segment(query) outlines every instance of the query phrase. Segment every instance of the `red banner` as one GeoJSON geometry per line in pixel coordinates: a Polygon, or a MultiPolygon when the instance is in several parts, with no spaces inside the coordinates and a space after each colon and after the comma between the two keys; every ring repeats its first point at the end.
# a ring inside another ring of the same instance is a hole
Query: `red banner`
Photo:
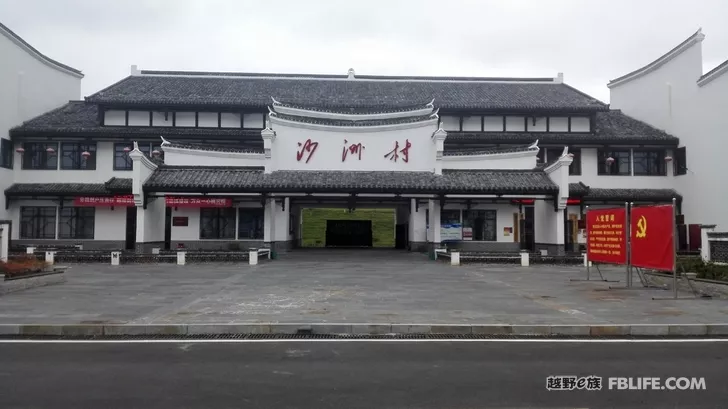
{"type": "Polygon", "coordinates": [[[631,213],[631,237],[630,260],[632,265],[639,267],[673,272],[675,260],[675,249],[674,214],[672,205],[654,206],[633,207],[631,213]]]}
{"type": "Polygon", "coordinates": [[[166,205],[170,207],[189,208],[226,207],[232,207],[232,198],[221,198],[199,197],[178,197],[166,196],[166,205]]]}
{"type": "Polygon", "coordinates": [[[96,207],[109,206],[131,207],[135,206],[133,195],[124,195],[120,196],[90,196],[74,197],[74,205],[79,207],[86,206],[96,207]]]}
{"type": "Polygon", "coordinates": [[[610,209],[589,210],[586,214],[587,246],[587,257],[589,261],[616,264],[627,264],[626,208],[612,208],[610,209]]]}

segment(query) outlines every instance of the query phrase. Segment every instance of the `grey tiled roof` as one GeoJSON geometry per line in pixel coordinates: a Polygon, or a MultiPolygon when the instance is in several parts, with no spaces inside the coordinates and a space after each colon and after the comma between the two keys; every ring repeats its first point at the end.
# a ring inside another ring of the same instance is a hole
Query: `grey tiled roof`
{"type": "Polygon", "coordinates": [[[183,76],[130,76],[107,88],[87,97],[87,101],[106,103],[184,105],[217,105],[249,107],[264,107],[271,104],[271,97],[296,105],[314,105],[324,108],[346,108],[373,107],[384,109],[415,105],[434,98],[436,107],[448,109],[536,109],[582,111],[606,110],[607,105],[567,85],[558,83],[494,82],[467,79],[452,81],[398,79],[394,80],[373,80],[360,76],[353,80],[332,79],[326,76],[306,78],[286,78],[256,73],[254,77],[221,77],[190,74],[183,76]]]}
{"type": "Polygon", "coordinates": [[[446,144],[475,142],[482,143],[528,143],[538,140],[543,144],[597,143],[630,144],[643,144],[648,143],[678,145],[680,139],[629,116],[618,110],[613,110],[606,112],[597,112],[594,133],[552,133],[542,132],[538,133],[514,132],[448,132],[446,144]]]}
{"type": "Polygon", "coordinates": [[[699,81],[700,81],[706,78],[712,74],[724,68],[724,67],[728,66],[728,60],[725,61],[706,73],[701,76],[698,80],[699,81]]]}
{"type": "Polygon", "coordinates": [[[167,140],[168,144],[162,145],[162,151],[166,147],[197,150],[210,151],[223,152],[246,153],[264,153],[264,149],[259,149],[235,145],[233,144],[218,144],[214,145],[182,142],[167,140]]]}
{"type": "Polygon", "coordinates": [[[110,191],[126,191],[131,192],[132,188],[133,178],[124,178],[112,177],[109,181],[105,182],[105,187],[110,191]]]}
{"type": "Polygon", "coordinates": [[[151,191],[190,192],[246,192],[253,191],[276,192],[334,192],[338,193],[353,192],[397,193],[416,192],[441,193],[504,193],[513,192],[539,194],[556,193],[558,188],[545,173],[538,171],[503,171],[499,170],[477,171],[448,171],[439,176],[429,172],[357,171],[276,171],[266,175],[261,170],[233,167],[188,167],[164,166],[157,169],[144,185],[145,190],[151,191]]]}
{"type": "Polygon", "coordinates": [[[8,196],[72,196],[76,195],[105,196],[116,194],[130,194],[132,189],[132,179],[128,178],[119,178],[113,177],[109,181],[102,183],[16,183],[7,188],[4,193],[8,196]]]}
{"type": "Polygon", "coordinates": [[[569,192],[571,197],[580,197],[584,202],[595,201],[630,202],[630,201],[643,202],[669,202],[674,198],[678,200],[682,200],[682,196],[674,189],[664,189],[644,188],[640,189],[624,188],[596,188],[587,186],[582,182],[569,184],[569,192]]]}
{"type": "Polygon", "coordinates": [[[347,114],[371,114],[396,113],[425,109],[429,101],[424,102],[410,106],[392,107],[384,109],[379,109],[376,107],[369,107],[359,108],[345,107],[323,108],[318,106],[298,104],[292,104],[285,101],[279,101],[276,99],[275,107],[287,107],[310,111],[347,114]]]}
{"type": "Polygon", "coordinates": [[[156,136],[163,135],[208,137],[223,136],[238,136],[261,139],[261,130],[257,129],[202,128],[171,127],[111,126],[101,126],[99,120],[98,105],[81,101],[70,101],[65,105],[24,122],[23,124],[10,130],[10,136],[22,136],[37,133],[71,134],[75,136],[88,135],[131,136],[156,136]]]}

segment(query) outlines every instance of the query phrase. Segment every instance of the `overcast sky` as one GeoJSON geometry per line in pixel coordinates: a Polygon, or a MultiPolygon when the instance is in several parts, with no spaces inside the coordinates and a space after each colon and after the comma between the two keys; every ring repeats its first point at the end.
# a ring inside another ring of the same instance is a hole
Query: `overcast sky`
{"type": "Polygon", "coordinates": [[[728,1],[613,0],[527,1],[386,0],[328,1],[294,0],[253,1],[243,0],[0,0],[0,21],[47,56],[85,72],[82,94],[86,96],[129,75],[130,65],[137,64],[140,69],[344,74],[350,66],[359,74],[479,76],[554,76],[563,71],[567,83],[608,103],[609,95],[606,82],[656,59],[702,27],[704,32],[703,53],[705,73],[728,58],[728,1]]]}

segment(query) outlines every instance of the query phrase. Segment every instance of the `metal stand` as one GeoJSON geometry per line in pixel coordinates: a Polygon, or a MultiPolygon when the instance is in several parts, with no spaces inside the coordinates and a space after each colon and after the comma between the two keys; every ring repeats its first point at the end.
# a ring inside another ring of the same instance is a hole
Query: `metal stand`
{"type": "Polygon", "coordinates": [[[699,292],[693,285],[691,280],[688,276],[683,267],[681,266],[682,271],[679,278],[685,280],[688,284],[692,293],[693,297],[679,297],[677,284],[678,282],[678,276],[676,272],[677,268],[673,272],[673,297],[653,297],[652,300],[693,300],[698,299],[709,300],[713,298],[710,296],[706,296],[699,292]]]}
{"type": "Polygon", "coordinates": [[[571,279],[569,280],[573,282],[582,281],[605,282],[619,282],[619,280],[611,280],[605,279],[603,275],[600,270],[598,265],[594,265],[598,274],[600,278],[598,279],[591,279],[590,274],[590,268],[588,260],[587,263],[587,275],[586,279],[571,279]]]}
{"type": "Polygon", "coordinates": [[[628,283],[632,283],[632,274],[633,268],[637,273],[638,277],[640,281],[641,286],[639,287],[632,286],[631,284],[626,287],[616,287],[610,286],[609,289],[620,289],[622,290],[627,289],[636,290],[651,289],[666,290],[666,288],[658,286],[649,285],[641,269],[637,267],[630,266],[629,279],[628,283]]]}

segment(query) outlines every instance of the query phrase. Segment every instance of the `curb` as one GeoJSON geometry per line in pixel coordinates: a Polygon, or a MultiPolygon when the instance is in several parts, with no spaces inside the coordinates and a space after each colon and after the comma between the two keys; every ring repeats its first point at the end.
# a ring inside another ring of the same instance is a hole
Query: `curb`
{"type": "Polygon", "coordinates": [[[131,324],[101,325],[86,325],[82,324],[58,325],[0,324],[0,336],[132,336],[155,335],[181,335],[185,336],[202,335],[269,334],[316,334],[339,335],[391,335],[414,334],[460,335],[569,336],[591,336],[595,337],[614,336],[728,336],[728,324],[645,324],[623,325],[600,324],[596,325],[515,325],[483,324],[435,324],[339,323],[241,323],[239,324],[203,324],[141,325],[131,324]]]}

